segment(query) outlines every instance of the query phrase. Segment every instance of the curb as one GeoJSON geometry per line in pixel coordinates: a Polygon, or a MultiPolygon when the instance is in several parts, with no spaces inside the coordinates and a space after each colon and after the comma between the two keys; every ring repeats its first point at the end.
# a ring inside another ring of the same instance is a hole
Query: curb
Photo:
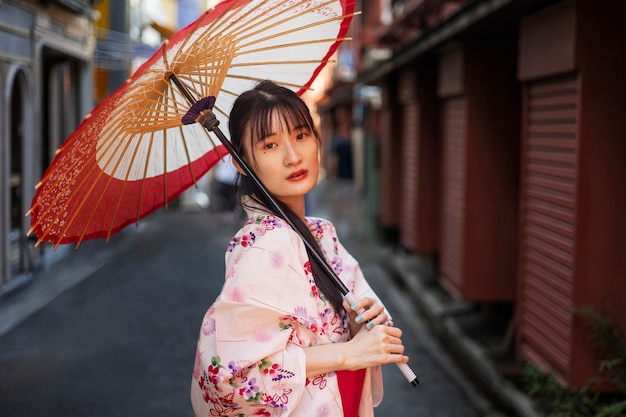
{"type": "MultiPolygon", "coordinates": [[[[519,417],[541,417],[534,408],[532,400],[520,391],[499,373],[494,361],[488,357],[485,349],[465,334],[454,318],[473,311],[475,306],[471,303],[452,301],[444,301],[435,286],[427,284],[436,282],[433,261],[413,254],[397,253],[388,248],[381,248],[381,261],[407,289],[416,303],[419,310],[426,316],[427,322],[434,334],[443,340],[456,355],[473,377],[479,380],[491,397],[511,410],[519,417]]],[[[458,384],[463,388],[470,399],[474,393],[458,384]]],[[[485,410],[482,404],[475,404],[485,410]]]]}

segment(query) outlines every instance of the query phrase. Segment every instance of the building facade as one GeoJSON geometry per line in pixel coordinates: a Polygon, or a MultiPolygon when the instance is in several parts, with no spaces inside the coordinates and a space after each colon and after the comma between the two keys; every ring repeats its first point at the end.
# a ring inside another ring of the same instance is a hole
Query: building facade
{"type": "Polygon", "coordinates": [[[94,43],[93,27],[96,16],[91,8],[93,1],[72,1],[66,0],[34,1],[0,1],[0,102],[0,290],[4,291],[28,277],[38,266],[45,248],[35,249],[26,237],[30,219],[24,215],[29,208],[37,182],[52,159],[55,151],[65,138],[78,124],[93,105],[92,90],[92,62],[94,43]]]}
{"type": "Polygon", "coordinates": [[[320,111],[330,127],[339,114],[349,111],[354,118],[353,133],[362,143],[354,157],[361,159],[362,191],[371,203],[368,220],[386,242],[432,259],[436,281],[452,299],[475,304],[485,315],[514,334],[512,350],[519,365],[528,362],[556,377],[565,387],[582,387],[598,374],[599,355],[590,340],[591,330],[583,318],[573,313],[576,307],[589,307],[608,318],[622,333],[626,332],[626,221],[626,125],[621,121],[626,97],[626,31],[621,18],[626,15],[626,3],[603,0],[436,0],[372,1],[360,1],[359,41],[356,45],[358,74],[355,83],[336,81],[320,111]],[[357,94],[364,87],[378,87],[383,105],[372,105],[357,94]]]}

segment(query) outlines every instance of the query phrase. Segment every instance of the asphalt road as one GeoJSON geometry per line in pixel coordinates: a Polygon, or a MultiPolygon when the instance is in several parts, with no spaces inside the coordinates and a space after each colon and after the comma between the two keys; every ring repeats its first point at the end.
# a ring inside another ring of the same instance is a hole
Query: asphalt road
{"type": "MultiPolygon", "coordinates": [[[[93,265],[88,274],[0,338],[0,417],[126,417],[193,416],[188,397],[197,336],[202,316],[220,290],[223,279],[223,256],[225,245],[237,228],[230,218],[205,212],[170,211],[156,213],[144,221],[138,230],[122,234],[107,245],[101,242],[87,243],[51,272],[37,278],[40,286],[42,280],[63,281],[79,268],[93,265]]],[[[422,383],[416,388],[411,387],[393,364],[384,368],[385,398],[376,411],[376,416],[432,416],[471,417],[480,416],[475,407],[476,399],[468,397],[473,391],[439,342],[428,330],[415,310],[407,292],[398,287],[377,260],[376,248],[359,238],[343,240],[346,246],[360,262],[366,276],[392,313],[396,324],[404,330],[404,339],[411,366],[422,383]]]]}

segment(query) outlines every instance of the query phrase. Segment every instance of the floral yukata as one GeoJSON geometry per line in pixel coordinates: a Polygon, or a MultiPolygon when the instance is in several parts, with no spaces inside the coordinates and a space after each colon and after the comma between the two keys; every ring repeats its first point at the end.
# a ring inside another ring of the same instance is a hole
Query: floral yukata
{"type": "MultiPolygon", "coordinates": [[[[191,398],[196,416],[283,416],[340,417],[343,413],[336,372],[322,374],[310,379],[306,378],[306,360],[302,347],[348,341],[348,314],[337,315],[330,304],[317,290],[303,241],[282,219],[259,212],[252,212],[248,221],[229,243],[226,254],[226,279],[221,294],[205,315],[200,332],[192,381],[191,398]]],[[[335,272],[357,298],[366,297],[377,298],[365,280],[358,264],[339,242],[333,225],[327,219],[307,218],[308,224],[335,272]]],[[[380,366],[366,370],[359,408],[359,417],[373,417],[373,407],[382,400],[382,378],[380,366]]]]}

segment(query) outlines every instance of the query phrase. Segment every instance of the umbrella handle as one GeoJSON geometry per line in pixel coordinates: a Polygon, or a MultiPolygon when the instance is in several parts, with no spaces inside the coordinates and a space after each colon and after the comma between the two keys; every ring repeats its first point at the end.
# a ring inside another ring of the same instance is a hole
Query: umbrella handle
{"type": "MultiPolygon", "coordinates": [[[[299,233],[298,230],[285,213],[254,172],[235,149],[218,126],[219,122],[216,117],[211,108],[204,108],[198,112],[197,122],[207,129],[215,134],[241,168],[255,184],[268,200],[277,214],[288,223],[293,230],[299,233]]],[[[303,239],[308,255],[315,258],[318,263],[325,269],[329,276],[333,277],[333,282],[343,294],[344,298],[352,304],[356,301],[353,295],[332,269],[328,263],[312,246],[304,237],[303,239]]],[[[415,387],[419,384],[417,377],[408,365],[403,363],[397,363],[398,367],[407,380],[415,387]]]]}
{"type": "MultiPolygon", "coordinates": [[[[396,363],[396,364],[401,372],[412,386],[416,387],[419,383],[419,381],[414,373],[408,364],[404,363],[396,363]]],[[[349,291],[349,292],[344,295],[344,299],[351,305],[356,304],[356,298],[353,293],[349,291]]],[[[357,311],[357,314],[361,314],[365,312],[365,308],[361,308],[357,311]]]]}

